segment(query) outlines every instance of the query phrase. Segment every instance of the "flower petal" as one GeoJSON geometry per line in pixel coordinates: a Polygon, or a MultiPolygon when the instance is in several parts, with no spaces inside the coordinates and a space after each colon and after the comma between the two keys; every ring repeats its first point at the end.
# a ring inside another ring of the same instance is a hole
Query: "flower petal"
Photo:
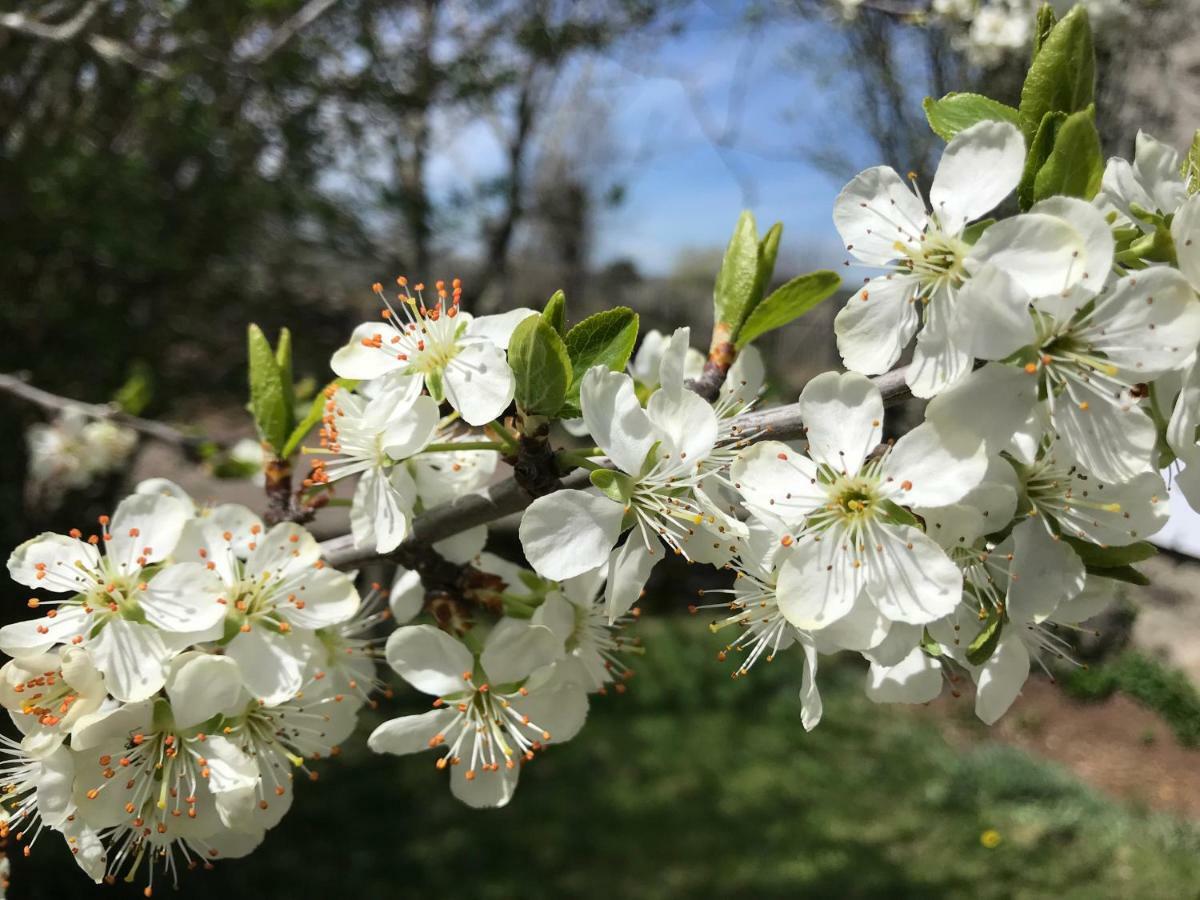
{"type": "Polygon", "coordinates": [[[97,585],[97,576],[89,574],[98,572],[101,558],[94,546],[84,541],[51,532],[45,532],[40,535],[24,542],[13,551],[8,560],[8,571],[13,580],[25,586],[57,592],[84,593],[97,585]]]}
{"type": "Polygon", "coordinates": [[[1010,580],[1005,606],[1008,617],[1014,624],[1039,623],[1050,617],[1061,602],[1069,601],[1081,592],[1085,583],[1084,565],[1074,550],[1064,541],[1052,539],[1044,523],[1034,517],[1020,523],[1013,531],[1013,558],[1009,568],[1010,580]]]}
{"type": "Polygon", "coordinates": [[[652,446],[658,439],[651,421],[637,399],[632,380],[627,374],[612,372],[602,366],[595,366],[584,375],[580,390],[582,414],[589,432],[596,443],[622,471],[634,475],[638,474],[652,446]]]}
{"type": "Polygon", "coordinates": [[[867,539],[868,544],[873,537],[877,543],[863,554],[863,564],[867,572],[867,589],[882,613],[891,620],[919,624],[931,622],[950,613],[961,599],[963,579],[960,570],[931,538],[913,526],[889,526],[875,529],[867,539]]]}
{"type": "Polygon", "coordinates": [[[1031,296],[1036,297],[1066,291],[1082,278],[1083,268],[1077,262],[1088,250],[1085,236],[1064,219],[1052,215],[1027,213],[1002,220],[988,228],[973,247],[966,262],[969,271],[977,271],[979,267],[988,262],[1006,272],[1031,296]]]}
{"type": "Polygon", "coordinates": [[[890,167],[880,166],[864,170],[846,185],[835,200],[833,218],[848,252],[861,261],[873,265],[884,265],[898,256],[896,241],[915,245],[920,239],[928,219],[924,204],[890,167]]]}
{"type": "Polygon", "coordinates": [[[980,669],[976,677],[976,696],[975,709],[977,717],[988,725],[994,724],[1011,706],[1027,680],[1030,669],[1029,653],[1017,633],[1004,633],[991,656],[980,669]]]}
{"type": "Polygon", "coordinates": [[[826,372],[808,382],[799,399],[801,417],[807,429],[810,457],[817,462],[829,465],[835,472],[854,474],[858,472],[867,456],[880,443],[882,432],[883,405],[881,392],[869,379],[853,373],[841,374],[826,372]]]}
{"type": "Polygon", "coordinates": [[[516,308],[502,313],[475,317],[471,319],[466,330],[466,335],[485,339],[501,350],[507,350],[511,336],[516,327],[527,318],[538,314],[536,310],[528,308],[516,308]]]}
{"type": "Polygon", "coordinates": [[[424,751],[433,748],[431,742],[439,735],[444,733],[459,714],[452,708],[442,708],[415,715],[403,716],[386,721],[375,728],[368,738],[367,745],[373,752],[405,755],[424,751]]]}
{"type": "Polygon", "coordinates": [[[889,275],[874,278],[852,296],[835,318],[834,326],[839,351],[847,368],[868,375],[880,374],[890,370],[912,338],[919,324],[919,316],[915,300],[920,284],[916,278],[904,275],[889,275]]]}
{"type": "Polygon", "coordinates": [[[461,344],[458,354],[447,364],[444,374],[446,398],[469,425],[482,426],[499,417],[512,401],[515,389],[515,380],[504,351],[489,341],[477,340],[461,344]]]}
{"type": "Polygon", "coordinates": [[[660,557],[652,552],[636,534],[631,534],[622,546],[611,552],[605,594],[606,608],[610,624],[626,613],[638,602],[651,572],[660,557]]]}
{"type": "Polygon", "coordinates": [[[391,325],[378,322],[366,322],[355,328],[348,343],[333,354],[330,365],[335,374],[343,378],[359,380],[373,379],[407,367],[407,363],[397,359],[395,353],[384,348],[390,346],[389,338],[397,332],[391,325]],[[382,346],[368,346],[364,341],[373,343],[377,335],[382,346]]]}
{"type": "Polygon", "coordinates": [[[1034,342],[1035,331],[1030,309],[1030,297],[1011,276],[995,266],[986,263],[959,291],[954,301],[953,320],[950,330],[954,340],[960,343],[965,353],[976,358],[993,360],[1001,359],[1034,342]]]}
{"type": "Polygon", "coordinates": [[[105,552],[111,562],[115,562],[123,571],[130,572],[166,558],[172,553],[179,540],[185,523],[191,516],[191,510],[178,500],[159,494],[134,494],[124,499],[113,514],[109,528],[112,538],[106,542],[105,552]]]}
{"type": "MultiPolygon", "coordinates": [[[[490,684],[507,684],[522,681],[537,669],[549,664],[563,654],[563,643],[548,627],[522,622],[518,626],[503,628],[498,625],[489,636],[480,655],[480,664],[490,684]]],[[[520,620],[503,620],[515,622],[520,620]]]]}
{"type": "Polygon", "coordinates": [[[289,592],[289,599],[294,594],[296,602],[277,602],[280,613],[292,624],[299,627],[314,630],[343,622],[353,617],[360,605],[360,598],[352,579],[343,573],[328,567],[314,569],[298,584],[294,584],[289,592]]]}
{"type": "Polygon", "coordinates": [[[1019,130],[1010,123],[986,121],[977,123],[956,134],[948,144],[939,163],[930,192],[931,207],[942,229],[951,234],[957,234],[966,223],[981,218],[994,208],[1017,187],[1024,167],[1025,143],[1019,130]]]}
{"type": "Polygon", "coordinates": [[[154,695],[164,685],[166,664],[173,654],[163,639],[163,634],[155,627],[113,617],[86,645],[97,669],[103,673],[109,693],[117,700],[130,703],[146,699],[154,695]]]}
{"type": "Polygon", "coordinates": [[[205,631],[223,620],[228,610],[228,603],[237,598],[226,596],[226,585],[218,575],[197,561],[170,565],[160,571],[149,583],[147,589],[138,595],[139,604],[149,623],[165,631],[180,633],[205,631]],[[227,603],[218,602],[224,599],[227,603]]]}
{"type": "Polygon", "coordinates": [[[415,398],[410,406],[393,419],[381,436],[381,445],[385,453],[395,460],[401,460],[413,455],[428,444],[432,439],[437,428],[439,417],[438,404],[429,396],[423,395],[415,398]]]}
{"type": "Polygon", "coordinates": [[[753,445],[739,454],[730,469],[730,478],[748,508],[760,516],[776,518],[789,528],[799,527],[807,516],[827,501],[827,492],[818,480],[817,466],[812,460],[783,443],[772,441],[764,441],[753,445]]]}
{"type": "Polygon", "coordinates": [[[943,681],[940,662],[926,654],[919,648],[914,648],[907,656],[894,666],[882,666],[872,662],[866,687],[866,696],[875,703],[901,703],[918,704],[930,702],[940,694],[943,681]]]}
{"type": "Polygon", "coordinates": [[[378,554],[390,553],[407,537],[416,497],[416,486],[404,466],[394,466],[387,470],[375,468],[366,471],[357,484],[351,510],[351,528],[356,547],[373,547],[378,554]]]}
{"type": "Polygon", "coordinates": [[[805,631],[821,629],[848,614],[852,609],[865,581],[863,569],[849,565],[842,541],[835,534],[828,534],[821,539],[802,538],[780,564],[776,591],[778,607],[782,615],[796,628],[805,631]]]}
{"type": "Polygon", "coordinates": [[[217,714],[241,712],[240,707],[244,707],[248,696],[242,683],[241,671],[236,661],[230,657],[201,653],[188,653],[173,660],[165,685],[177,727],[186,729],[205,721],[217,714]]]}
{"type": "Polygon", "coordinates": [[[623,510],[620,504],[599,493],[579,490],[562,490],[535,500],[524,512],[519,528],[520,541],[529,563],[540,576],[558,581],[582,574],[607,562],[610,551],[621,533],[623,510]]]}
{"type": "Polygon", "coordinates": [[[473,655],[464,644],[430,624],[397,628],[388,638],[385,654],[388,663],[402,678],[419,691],[437,697],[459,693],[467,687],[463,677],[473,671],[475,663],[473,655]]]}
{"type": "Polygon", "coordinates": [[[226,648],[226,655],[238,663],[243,683],[252,695],[267,705],[275,705],[293,698],[304,684],[305,648],[295,635],[283,635],[272,632],[263,627],[253,627],[250,631],[237,634],[226,648]]]}
{"type": "Polygon", "coordinates": [[[905,506],[941,506],[956,502],[983,481],[988,469],[987,449],[961,430],[926,421],[898,440],[884,458],[881,474],[895,492],[892,499],[905,506]]]}

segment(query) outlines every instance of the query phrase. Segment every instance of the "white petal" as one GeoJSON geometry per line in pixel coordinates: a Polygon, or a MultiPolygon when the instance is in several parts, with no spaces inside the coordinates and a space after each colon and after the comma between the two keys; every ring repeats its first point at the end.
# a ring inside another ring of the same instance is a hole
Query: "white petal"
{"type": "Polygon", "coordinates": [[[109,559],[130,571],[164,559],[171,554],[179,540],[185,523],[191,516],[191,510],[178,500],[159,494],[135,494],[124,499],[113,514],[109,528],[112,539],[106,542],[105,552],[109,559]]]}
{"type": "Polygon", "coordinates": [[[75,861],[88,877],[96,884],[100,884],[107,870],[107,858],[104,845],[97,830],[89,825],[82,814],[77,814],[63,822],[59,829],[67,841],[75,861]]]}
{"type": "Polygon", "coordinates": [[[1086,329],[1087,339],[1115,365],[1122,369],[1121,376],[1129,382],[1147,381],[1162,373],[1183,367],[1191,357],[1200,341],[1200,302],[1187,280],[1177,270],[1161,267],[1129,275],[1118,280],[1108,292],[1100,297],[1086,329]]]}
{"type": "Polygon", "coordinates": [[[95,665],[103,674],[110,694],[121,702],[131,703],[151,697],[163,686],[165,679],[165,667],[172,654],[158,628],[114,617],[86,644],[95,665]]]}
{"type": "Polygon", "coordinates": [[[840,540],[828,534],[820,540],[801,539],[780,565],[776,592],[780,613],[796,628],[807,631],[823,628],[850,612],[865,583],[864,569],[850,566],[840,540]]]}
{"type": "Polygon", "coordinates": [[[690,327],[684,326],[676,329],[666,343],[659,361],[658,381],[663,392],[673,399],[679,398],[684,393],[684,374],[690,341],[690,327]]]}
{"type": "Polygon", "coordinates": [[[1084,566],[1076,553],[1066,542],[1053,540],[1048,533],[1045,524],[1035,518],[1030,518],[1017,525],[1013,532],[1013,559],[1010,565],[1010,581],[1005,607],[1012,623],[1040,623],[1052,615],[1060,602],[1072,600],[1083,589],[1085,581],[1084,566]]]}
{"type": "Polygon", "coordinates": [[[165,631],[180,633],[204,631],[224,620],[230,602],[236,598],[227,596],[225,582],[216,574],[197,561],[170,565],[160,571],[150,582],[146,590],[138,595],[138,600],[148,622],[165,631]]]}
{"type": "Polygon", "coordinates": [[[251,694],[268,705],[274,705],[293,698],[304,684],[304,649],[296,635],[280,635],[261,627],[252,627],[251,631],[238,634],[226,648],[226,655],[237,662],[245,685],[251,694]]]}
{"type": "Polygon", "coordinates": [[[854,474],[858,472],[867,456],[880,442],[882,433],[883,403],[879,389],[867,378],[853,373],[841,374],[826,372],[808,382],[799,399],[801,417],[807,429],[810,457],[820,463],[825,463],[837,472],[854,474]]]}
{"type": "Polygon", "coordinates": [[[999,221],[986,230],[972,249],[967,260],[968,270],[974,271],[987,262],[1003,270],[1013,278],[1032,296],[1042,296],[1067,290],[1082,278],[1083,268],[1077,262],[1088,250],[1085,237],[1067,221],[1056,216],[1028,213],[999,221]]]}
{"type": "Polygon", "coordinates": [[[513,332],[517,326],[527,318],[537,314],[536,310],[528,308],[517,308],[503,313],[472,318],[466,330],[466,335],[484,338],[501,350],[506,350],[513,332]]]}
{"type": "Polygon", "coordinates": [[[1034,205],[1029,212],[1056,216],[1069,222],[1083,237],[1086,249],[1078,262],[1082,272],[1078,283],[1094,293],[1099,291],[1111,271],[1115,247],[1111,229],[1102,212],[1093,204],[1077,198],[1062,196],[1053,196],[1034,205]]]}
{"type": "Polygon", "coordinates": [[[283,597],[277,600],[279,613],[293,625],[308,629],[319,629],[345,621],[353,617],[360,605],[360,598],[351,578],[340,572],[328,567],[314,569],[298,584],[293,584],[288,593],[288,601],[293,594],[297,602],[283,602],[283,597]]]}
{"type": "Polygon", "coordinates": [[[552,580],[563,580],[591,570],[606,562],[610,551],[620,535],[623,510],[620,504],[599,493],[579,490],[564,490],[536,499],[524,512],[519,529],[520,540],[529,563],[539,575],[552,580]]]}
{"type": "Polygon", "coordinates": [[[387,753],[402,755],[420,752],[432,748],[431,741],[444,732],[459,715],[452,707],[432,710],[416,715],[403,716],[386,721],[376,727],[369,737],[367,743],[369,748],[376,753],[387,753]]]}
{"type": "Polygon", "coordinates": [[[927,421],[899,439],[884,459],[881,474],[895,492],[892,499],[905,506],[941,506],[956,502],[982,482],[988,469],[988,458],[984,446],[976,443],[961,430],[927,421]]]}
{"type": "Polygon", "coordinates": [[[1034,342],[1035,331],[1030,309],[1030,297],[1011,276],[996,267],[985,264],[960,290],[955,299],[951,332],[967,354],[982,359],[1001,359],[1034,342]]]}
{"type": "Polygon", "coordinates": [[[1200,193],[1188,198],[1179,209],[1172,222],[1171,232],[1175,247],[1179,269],[1196,290],[1200,290],[1200,193]]]}
{"type": "Polygon", "coordinates": [[[891,667],[899,663],[921,644],[924,630],[922,626],[896,622],[891,625],[884,640],[863,654],[869,661],[884,667],[891,667]]]}
{"type": "Polygon", "coordinates": [[[488,341],[461,344],[460,352],[448,363],[444,374],[446,398],[469,425],[484,426],[501,415],[514,398],[515,380],[503,350],[488,341]]]}
{"type": "Polygon", "coordinates": [[[19,658],[41,654],[56,644],[65,643],[82,634],[90,627],[92,617],[79,606],[54,607],[56,614],[53,618],[47,616],[15,622],[0,628],[0,651],[10,656],[19,658]]]}
{"type": "Polygon", "coordinates": [[[240,705],[244,707],[247,696],[241,681],[241,671],[236,661],[228,657],[199,653],[185,655],[174,660],[166,682],[166,691],[171,703],[176,725],[186,729],[205,721],[218,713],[235,713],[240,705]]]}
{"type": "Polygon", "coordinates": [[[419,614],[424,605],[425,591],[419,572],[399,568],[389,594],[389,607],[396,625],[403,625],[409,622],[419,614]]]}
{"type": "Polygon", "coordinates": [[[460,564],[466,564],[478,556],[486,544],[488,533],[487,525],[480,525],[461,532],[449,538],[434,543],[433,547],[442,556],[450,562],[460,564]]]}
{"type": "Polygon", "coordinates": [[[100,564],[100,557],[94,546],[84,541],[58,534],[46,532],[21,544],[13,551],[8,560],[8,571],[13,580],[28,587],[57,592],[86,592],[97,583],[94,577],[89,577],[89,573],[96,573],[100,564]]]}
{"type": "Polygon", "coordinates": [[[530,621],[535,625],[545,627],[553,632],[562,645],[574,634],[576,623],[576,606],[559,592],[553,592],[548,594],[543,602],[535,611],[530,621]]]}
{"type": "Polygon", "coordinates": [[[719,391],[719,396],[725,403],[734,405],[739,408],[755,401],[762,389],[766,375],[765,364],[760,351],[755,346],[751,345],[740,350],[719,391]]]}
{"type": "Polygon", "coordinates": [[[846,185],[835,200],[833,218],[848,252],[864,263],[882,265],[898,257],[895,243],[917,244],[927,222],[927,215],[922,202],[890,167],[880,166],[863,171],[846,185]]]}
{"type": "Polygon", "coordinates": [[[876,547],[867,547],[863,561],[868,573],[867,589],[882,613],[894,621],[922,624],[936,620],[950,613],[958,603],[962,593],[962,575],[958,568],[932,539],[912,526],[890,526],[875,529],[872,533],[878,542],[876,547]]]}
{"type": "Polygon", "coordinates": [[[873,279],[851,297],[835,319],[834,326],[839,351],[847,368],[868,375],[880,374],[890,370],[912,338],[919,324],[919,316],[915,298],[920,286],[918,279],[902,275],[888,275],[873,279]]]}
{"type": "Polygon", "coordinates": [[[1037,402],[1038,379],[1015,367],[992,363],[974,371],[957,385],[933,399],[926,408],[926,419],[948,433],[959,431],[969,432],[995,452],[1003,448],[1014,432],[1028,417],[1037,402]]]}
{"type": "Polygon", "coordinates": [[[460,692],[467,687],[463,677],[474,670],[474,657],[464,644],[430,624],[397,628],[388,638],[385,654],[388,664],[414,688],[432,696],[443,696],[460,692]]]}
{"type": "Polygon", "coordinates": [[[897,664],[889,667],[871,664],[865,693],[869,699],[877,703],[901,703],[918,704],[930,702],[940,694],[943,680],[940,663],[923,652],[920,648],[916,648],[897,664]]]}
{"type": "Polygon", "coordinates": [[[412,403],[398,419],[393,419],[382,436],[381,444],[385,452],[394,459],[401,460],[413,455],[431,441],[436,430],[439,418],[438,404],[429,396],[423,395],[415,398],[412,403]]]}
{"type": "MultiPolygon", "coordinates": [[[[466,763],[451,767],[451,792],[460,801],[473,808],[499,808],[508,804],[515,792],[521,767],[516,763],[511,770],[502,764],[497,771],[488,771],[468,770],[466,763]]],[[[470,759],[465,748],[463,758],[470,759]]]]}
{"type": "MultiPolygon", "coordinates": [[[[991,656],[978,672],[975,709],[977,716],[986,724],[993,724],[1006,712],[1020,692],[1029,675],[1030,667],[1029,654],[1019,636],[1006,630],[991,656]]],[[[1008,626],[1015,629],[1021,626],[1008,626]]]]}
{"type": "Polygon", "coordinates": [[[562,641],[547,627],[522,622],[519,627],[501,628],[497,626],[488,637],[480,656],[480,663],[490,684],[508,684],[524,680],[533,671],[552,662],[563,654],[562,641]]]}
{"type": "Polygon", "coordinates": [[[335,374],[343,378],[361,380],[373,379],[407,367],[408,363],[398,359],[395,353],[387,349],[390,345],[390,337],[396,334],[396,330],[388,324],[379,322],[369,322],[358,325],[354,330],[348,343],[333,354],[330,365],[335,374]],[[367,346],[362,342],[372,340],[377,336],[381,337],[381,347],[367,346]]]}
{"type": "Polygon", "coordinates": [[[267,572],[273,578],[303,571],[312,567],[320,557],[320,549],[313,536],[302,527],[293,523],[280,523],[269,530],[258,542],[246,564],[245,573],[247,580],[259,580],[267,572]]]}
{"type": "Polygon", "coordinates": [[[1073,452],[1079,464],[1104,481],[1122,481],[1153,468],[1152,459],[1157,441],[1157,432],[1152,420],[1142,409],[1134,405],[1118,408],[1097,386],[1075,384],[1073,397],[1065,393],[1052,397],[1051,421],[1060,438],[1073,452]]]}
{"type": "Polygon", "coordinates": [[[519,713],[530,717],[532,723],[550,734],[547,742],[562,743],[576,736],[584,724],[588,710],[587,692],[580,685],[565,679],[561,673],[570,670],[560,665],[555,666],[547,683],[530,691],[529,696],[517,704],[519,713]]]}
{"type": "Polygon", "coordinates": [[[814,634],[815,643],[824,652],[831,653],[841,650],[865,651],[874,648],[886,639],[891,624],[889,620],[883,617],[864,591],[860,593],[850,611],[845,615],[814,634]]]}
{"type": "Polygon", "coordinates": [[[939,163],[930,192],[932,209],[943,230],[954,235],[968,222],[981,218],[994,208],[1015,189],[1022,175],[1025,153],[1025,145],[1020,131],[1010,123],[987,121],[977,123],[958,133],[948,144],[939,163]]]}
{"type": "Polygon", "coordinates": [[[636,476],[640,471],[652,446],[658,439],[652,424],[635,395],[632,379],[623,373],[612,372],[601,366],[595,366],[584,375],[580,390],[582,414],[591,436],[620,469],[636,476]]]}
{"type": "Polygon", "coordinates": [[[415,484],[403,466],[394,466],[389,470],[371,469],[364,473],[357,484],[351,510],[351,528],[356,546],[366,548],[374,547],[375,552],[382,554],[392,552],[408,535],[416,494],[415,484]]]}
{"type": "Polygon", "coordinates": [[[1117,598],[1117,582],[1094,575],[1088,575],[1083,590],[1072,599],[1061,601],[1053,615],[1052,621],[1075,625],[1083,622],[1105,611],[1117,598]]]}
{"type": "Polygon", "coordinates": [[[673,397],[667,390],[660,390],[651,396],[646,406],[646,414],[664,440],[663,451],[690,463],[697,464],[708,456],[716,442],[718,434],[718,423],[716,415],[709,403],[692,391],[684,391],[673,397]]]}
{"type": "Polygon", "coordinates": [[[660,556],[651,552],[636,534],[631,534],[622,546],[612,551],[609,562],[605,598],[606,609],[610,623],[626,613],[637,603],[653,568],[660,556]]]}
{"type": "Polygon", "coordinates": [[[805,665],[800,694],[801,704],[801,719],[802,727],[809,732],[819,724],[823,713],[823,705],[816,681],[818,658],[817,650],[809,642],[801,642],[805,657],[805,665]]]}
{"type": "Polygon", "coordinates": [[[1167,441],[1172,451],[1190,466],[1198,454],[1197,429],[1200,424],[1200,360],[1190,366],[1184,376],[1181,387],[1170,415],[1166,436],[1167,441]]]}
{"type": "Polygon", "coordinates": [[[926,305],[924,326],[918,336],[912,360],[907,372],[906,380],[914,395],[921,398],[933,397],[962,380],[971,372],[973,359],[967,348],[969,341],[955,331],[953,298],[946,294],[936,296],[926,305]]]}
{"type": "Polygon", "coordinates": [[[789,527],[798,527],[809,514],[827,501],[827,492],[817,479],[817,466],[812,460],[783,443],[772,441],[764,441],[753,445],[740,453],[730,468],[730,477],[748,507],[757,513],[773,516],[789,527]]]}
{"type": "Polygon", "coordinates": [[[1153,201],[1152,207],[1147,207],[1152,211],[1158,210],[1164,213],[1170,213],[1176,210],[1186,196],[1186,188],[1179,174],[1180,169],[1178,152],[1171,146],[1157,140],[1147,133],[1140,130],[1136,136],[1134,170],[1140,184],[1146,189],[1153,201]]]}

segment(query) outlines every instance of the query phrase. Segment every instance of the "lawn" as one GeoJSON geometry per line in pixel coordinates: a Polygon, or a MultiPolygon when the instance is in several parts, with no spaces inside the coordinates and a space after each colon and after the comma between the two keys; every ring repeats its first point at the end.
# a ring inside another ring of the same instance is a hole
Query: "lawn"
{"type": "MultiPolygon", "coordinates": [[[[347,746],[341,759],[323,764],[319,783],[299,785],[297,805],[253,857],[182,876],[179,897],[412,897],[490,898],[863,897],[1066,898],[1195,897],[1200,883],[1200,828],[1120,806],[1102,798],[1058,768],[985,740],[965,752],[948,746],[929,717],[873,705],[861,695],[862,668],[848,660],[821,672],[826,719],[811,735],[801,730],[798,710],[799,662],[784,655],[736,683],[714,659],[713,637],[693,618],[641,623],[648,651],[626,696],[596,697],[588,724],[574,743],[551,749],[525,770],[514,804],[497,812],[474,812],[453,801],[430,757],[374,758],[359,741],[347,746]]],[[[15,859],[11,897],[58,898],[89,895],[64,848],[43,836],[31,860],[15,859]]],[[[386,710],[416,708],[413,696],[400,691],[386,710]]]]}

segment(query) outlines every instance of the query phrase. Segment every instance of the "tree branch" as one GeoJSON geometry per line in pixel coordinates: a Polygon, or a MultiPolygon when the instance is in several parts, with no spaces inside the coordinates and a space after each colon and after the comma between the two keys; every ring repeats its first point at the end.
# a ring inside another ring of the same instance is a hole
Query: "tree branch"
{"type": "Polygon", "coordinates": [[[249,58],[250,63],[257,65],[265,62],[288,43],[301,31],[313,23],[338,2],[338,0],[311,0],[277,28],[264,46],[249,58]]]}
{"type": "MultiPolygon", "coordinates": [[[[511,479],[488,488],[480,494],[462,497],[437,507],[416,518],[410,535],[396,554],[382,557],[402,563],[405,556],[471,528],[492,522],[521,511],[533,501],[533,497],[515,480],[511,479]]],[[[805,434],[798,402],[768,410],[745,413],[733,419],[733,433],[746,441],[798,439],[805,434]]],[[[320,546],[325,562],[336,568],[353,568],[381,557],[371,550],[355,548],[352,536],[344,535],[322,542],[320,546]]],[[[912,396],[905,381],[906,369],[902,368],[872,379],[882,393],[885,406],[897,405],[912,396]]],[[[566,489],[587,487],[589,472],[577,472],[563,479],[562,486],[566,489]]]]}
{"type": "Polygon", "coordinates": [[[213,440],[205,436],[188,434],[164,423],[129,415],[112,404],[94,404],[81,402],[57,395],[31,385],[17,375],[0,373],[0,390],[52,412],[61,413],[71,410],[76,410],[91,418],[109,420],[129,428],[148,437],[193,453],[206,445],[227,449],[222,442],[213,440]]]}

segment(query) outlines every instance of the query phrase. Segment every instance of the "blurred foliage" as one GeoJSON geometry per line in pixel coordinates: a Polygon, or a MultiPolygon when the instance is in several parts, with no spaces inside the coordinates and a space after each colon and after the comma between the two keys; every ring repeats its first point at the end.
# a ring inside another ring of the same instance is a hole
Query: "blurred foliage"
{"type": "Polygon", "coordinates": [[[1072,669],[1062,677],[1062,685],[1067,692],[1080,699],[1103,700],[1117,692],[1125,693],[1159,714],[1169,724],[1181,743],[1193,747],[1200,745],[1200,694],[1185,673],[1171,668],[1139,652],[1128,651],[1113,659],[1086,668],[1072,669]]]}
{"type": "MultiPolygon", "coordinates": [[[[1018,750],[984,742],[963,751],[948,746],[933,721],[904,708],[873,705],[862,695],[863,667],[855,661],[836,662],[821,672],[826,718],[812,734],[801,729],[797,696],[802,663],[786,654],[734,683],[702,646],[708,635],[698,620],[674,618],[638,624],[648,649],[625,696],[595,697],[588,723],[572,743],[550,749],[526,769],[513,804],[500,811],[471,811],[451,798],[430,754],[401,758],[372,757],[360,740],[380,718],[372,715],[339,759],[321,765],[319,782],[299,785],[294,809],[252,857],[181,875],[179,898],[210,896],[512,897],[681,898],[685,897],[1104,898],[1193,896],[1200,873],[1200,830],[1165,817],[1129,811],[1097,795],[1054,766],[1034,761],[1018,750]]],[[[82,895],[87,888],[60,845],[40,841],[31,860],[15,858],[13,896],[42,899],[82,895]]],[[[412,692],[402,688],[381,714],[420,711],[412,692]]],[[[140,896],[140,888],[120,888],[114,896],[140,896]]]]}

